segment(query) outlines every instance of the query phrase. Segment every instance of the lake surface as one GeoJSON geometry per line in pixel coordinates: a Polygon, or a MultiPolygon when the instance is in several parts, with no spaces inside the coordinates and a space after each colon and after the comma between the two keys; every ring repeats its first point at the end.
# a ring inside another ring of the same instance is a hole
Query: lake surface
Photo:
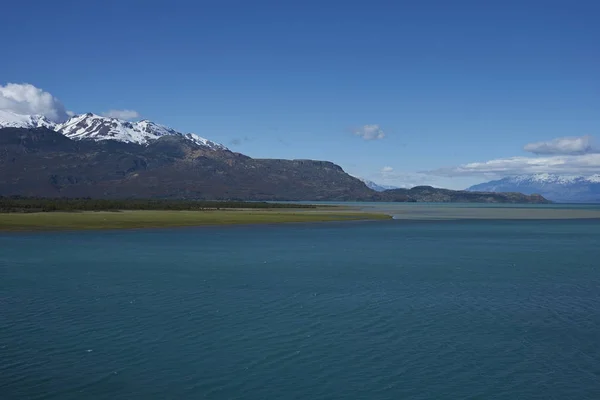
{"type": "Polygon", "coordinates": [[[600,204],[513,204],[491,203],[402,203],[383,202],[320,202],[319,205],[331,205],[348,207],[368,212],[384,213],[391,215],[396,219],[429,220],[445,220],[484,219],[491,220],[550,219],[600,219],[600,204]]]}
{"type": "Polygon", "coordinates": [[[391,221],[167,230],[0,234],[0,397],[4,399],[526,399],[599,399],[600,391],[600,222],[591,220],[535,221],[398,221],[391,221]]]}

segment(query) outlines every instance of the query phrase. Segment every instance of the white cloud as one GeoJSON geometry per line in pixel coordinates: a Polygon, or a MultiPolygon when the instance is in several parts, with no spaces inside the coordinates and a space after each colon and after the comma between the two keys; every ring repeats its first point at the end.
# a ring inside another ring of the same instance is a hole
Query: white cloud
{"type": "Polygon", "coordinates": [[[137,111],[133,110],[124,109],[122,110],[110,110],[106,112],[102,113],[103,116],[113,118],[121,119],[126,120],[130,120],[135,119],[140,117],[140,115],[137,111]]]}
{"type": "Polygon", "coordinates": [[[393,168],[389,166],[386,166],[382,168],[381,172],[384,173],[389,173],[393,171],[394,170],[393,168]]]}
{"type": "Polygon", "coordinates": [[[490,180],[508,176],[546,173],[576,175],[591,175],[600,172],[600,149],[595,146],[591,136],[583,136],[579,137],[563,137],[543,142],[528,143],[523,149],[533,153],[537,156],[522,156],[502,158],[479,162],[474,162],[451,167],[440,168],[432,171],[423,171],[424,174],[450,178],[463,177],[478,177],[490,180]]]}
{"type": "Polygon", "coordinates": [[[385,136],[385,134],[378,124],[371,125],[365,125],[359,128],[353,130],[354,134],[361,137],[366,140],[374,140],[383,139],[385,136]]]}
{"type": "Polygon", "coordinates": [[[558,138],[548,141],[530,143],[524,146],[525,151],[541,155],[544,154],[567,155],[594,153],[600,152],[600,148],[595,147],[594,145],[592,136],[586,135],[588,136],[572,137],[564,137],[558,138]]]}
{"type": "Polygon", "coordinates": [[[484,162],[477,162],[465,164],[454,167],[443,168],[425,172],[429,174],[448,177],[467,176],[482,176],[490,178],[515,175],[545,173],[588,175],[596,173],[600,170],[600,154],[585,154],[583,155],[569,155],[538,157],[515,157],[500,159],[496,159],[484,162]]]}
{"type": "MultiPolygon", "coordinates": [[[[55,122],[62,122],[77,113],[65,109],[65,106],[55,97],[49,93],[28,83],[18,84],[12,83],[8,83],[4,86],[0,85],[0,110],[7,110],[17,114],[30,115],[42,115],[55,122]]],[[[140,114],[134,110],[125,109],[121,110],[110,110],[102,114],[107,117],[129,120],[139,118],[140,114]]]]}
{"type": "Polygon", "coordinates": [[[0,85],[0,109],[10,111],[18,114],[33,115],[42,115],[55,122],[61,122],[67,119],[68,115],[63,104],[56,98],[49,93],[30,84],[21,84],[9,83],[4,86],[0,85]]]}

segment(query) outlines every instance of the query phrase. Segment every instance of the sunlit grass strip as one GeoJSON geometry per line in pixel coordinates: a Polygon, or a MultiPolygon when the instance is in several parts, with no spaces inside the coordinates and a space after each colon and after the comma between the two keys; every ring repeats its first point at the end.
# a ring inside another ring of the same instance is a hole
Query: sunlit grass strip
{"type": "Polygon", "coordinates": [[[214,210],[210,211],[130,211],[108,212],[63,212],[41,213],[12,213],[0,214],[0,231],[70,230],[153,228],[218,225],[291,223],[308,222],[347,221],[390,219],[390,216],[383,214],[329,210],[289,210],[285,211],[277,210],[270,211],[264,210],[214,210]]]}

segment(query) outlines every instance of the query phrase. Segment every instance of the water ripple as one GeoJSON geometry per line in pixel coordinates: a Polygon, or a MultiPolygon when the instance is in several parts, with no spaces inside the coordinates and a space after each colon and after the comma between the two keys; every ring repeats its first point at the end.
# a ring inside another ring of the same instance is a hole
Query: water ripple
{"type": "Polygon", "coordinates": [[[376,399],[595,399],[600,398],[600,272],[598,268],[600,225],[574,221],[539,224],[523,221],[510,224],[502,222],[405,224],[363,224],[310,228],[244,228],[124,233],[92,232],[83,234],[23,235],[0,236],[0,391],[3,399],[150,399],[157,398],[255,399],[274,398],[299,399],[363,398],[376,399]],[[578,241],[564,241],[576,232],[578,241]]]}

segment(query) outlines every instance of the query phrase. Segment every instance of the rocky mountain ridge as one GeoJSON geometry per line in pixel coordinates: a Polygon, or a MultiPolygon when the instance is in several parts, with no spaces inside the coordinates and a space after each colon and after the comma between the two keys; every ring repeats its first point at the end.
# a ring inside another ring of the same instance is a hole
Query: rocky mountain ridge
{"type": "Polygon", "coordinates": [[[91,113],[76,115],[61,123],[54,122],[43,116],[37,115],[22,115],[0,109],[0,128],[23,128],[27,129],[46,128],[53,130],[75,140],[93,140],[97,141],[108,140],[146,145],[162,136],[180,136],[199,145],[223,150],[227,147],[192,133],[182,133],[168,127],[146,120],[132,122],[115,118],[101,116],[91,113]]]}

